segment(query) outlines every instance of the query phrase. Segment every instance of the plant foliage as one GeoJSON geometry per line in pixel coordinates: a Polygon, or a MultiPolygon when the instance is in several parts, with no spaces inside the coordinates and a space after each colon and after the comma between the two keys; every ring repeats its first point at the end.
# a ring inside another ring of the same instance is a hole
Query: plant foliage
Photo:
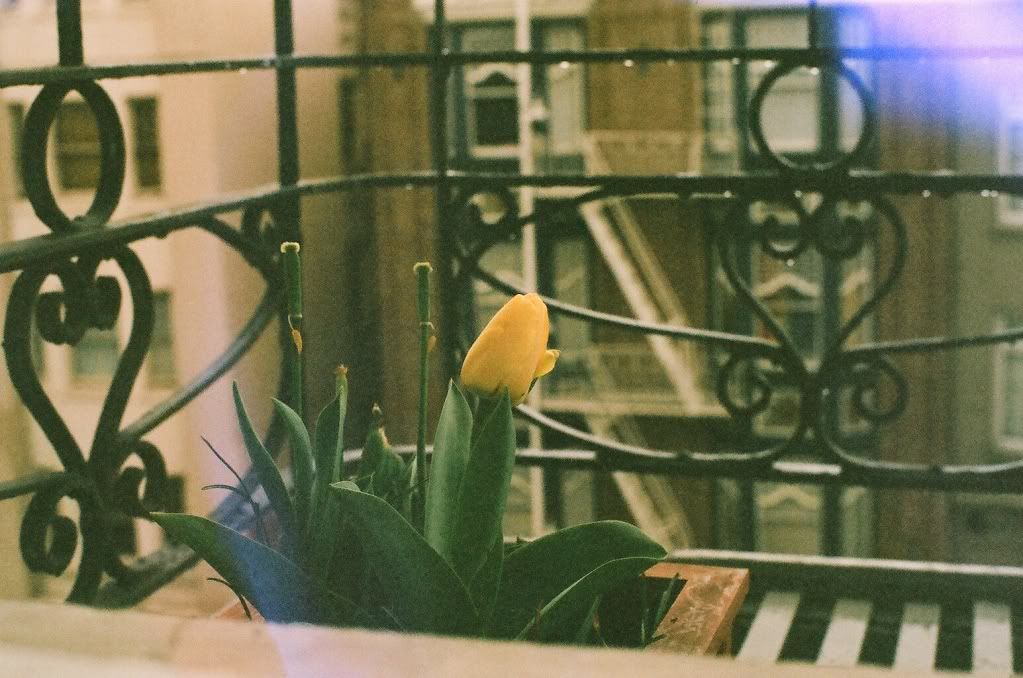
{"type": "MultiPolygon", "coordinates": [[[[352,476],[344,478],[343,445],[349,388],[344,368],[338,370],[335,398],[322,409],[310,434],[300,415],[280,400],[272,403],[286,430],[291,457],[291,490],[255,431],[236,385],[233,389],[235,408],[245,448],[268,505],[254,511],[256,539],[202,517],[154,513],[153,518],[175,540],[187,545],[210,564],[237,594],[250,602],[268,621],[308,622],[495,638],[569,642],[592,638],[602,595],[636,579],[666,552],[632,525],[611,520],[572,527],[511,548],[505,544],[502,528],[515,454],[515,432],[508,389],[480,401],[475,411],[458,384],[451,381],[437,426],[425,487],[420,487],[416,467],[425,457],[407,461],[393,451],[384,432],[382,413],[377,408],[357,468],[352,476]],[[275,523],[262,525],[269,513],[275,523]]],[[[255,506],[253,495],[238,477],[241,493],[255,506]]],[[[544,308],[542,335],[546,337],[546,312],[544,308]]]]}

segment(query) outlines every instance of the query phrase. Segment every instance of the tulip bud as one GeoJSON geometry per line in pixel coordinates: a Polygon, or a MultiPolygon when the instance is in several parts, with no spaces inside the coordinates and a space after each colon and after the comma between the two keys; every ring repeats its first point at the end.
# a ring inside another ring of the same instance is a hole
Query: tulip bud
{"type": "Polygon", "coordinates": [[[466,388],[480,396],[493,397],[507,389],[514,405],[524,401],[533,381],[552,370],[559,354],[557,350],[548,350],[549,323],[547,307],[536,293],[514,296],[493,317],[470,348],[462,366],[461,381],[466,388]]]}

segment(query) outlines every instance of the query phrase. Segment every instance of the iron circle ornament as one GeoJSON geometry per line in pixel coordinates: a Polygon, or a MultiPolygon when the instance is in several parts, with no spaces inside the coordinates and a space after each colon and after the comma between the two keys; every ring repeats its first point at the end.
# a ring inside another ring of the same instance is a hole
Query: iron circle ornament
{"type": "Polygon", "coordinates": [[[800,60],[780,61],[760,81],[750,101],[750,133],[755,145],[764,158],[780,170],[794,172],[832,172],[845,170],[862,158],[875,137],[877,126],[877,116],[872,95],[859,75],[839,60],[818,63],[800,60]],[[795,161],[772,149],[763,129],[763,106],[771,90],[778,81],[801,68],[831,69],[851,86],[860,102],[863,118],[862,126],[856,143],[850,151],[840,153],[832,160],[800,162],[795,161]]]}
{"type": "Polygon", "coordinates": [[[126,153],[123,127],[113,101],[101,86],[90,80],[45,85],[34,100],[25,116],[22,147],[28,149],[42,149],[42,152],[21,153],[21,169],[26,196],[38,218],[54,232],[69,232],[83,226],[101,226],[107,223],[119,203],[126,171],[126,153]],[[64,100],[71,91],[79,93],[94,116],[99,133],[100,155],[100,173],[93,200],[84,215],[72,219],[58,205],[49,181],[49,170],[47,162],[49,133],[64,100]]]}
{"type": "Polygon", "coordinates": [[[843,261],[853,258],[863,250],[871,230],[865,221],[849,215],[844,216],[838,213],[839,201],[826,198],[824,203],[814,212],[814,221],[813,236],[816,249],[823,256],[834,261],[843,261]]]}
{"type": "Polygon", "coordinates": [[[758,230],[758,236],[761,247],[765,253],[776,260],[787,261],[795,259],[802,255],[811,242],[811,231],[810,224],[812,216],[807,211],[799,199],[792,194],[781,196],[776,204],[792,211],[796,219],[796,226],[794,230],[785,226],[776,214],[772,214],[766,217],[758,230]]]}
{"type": "Polygon", "coordinates": [[[475,252],[469,256],[474,259],[495,243],[511,239],[518,234],[520,226],[518,200],[507,185],[486,183],[467,186],[453,196],[453,204],[459,215],[457,233],[458,240],[464,252],[475,252]]]}

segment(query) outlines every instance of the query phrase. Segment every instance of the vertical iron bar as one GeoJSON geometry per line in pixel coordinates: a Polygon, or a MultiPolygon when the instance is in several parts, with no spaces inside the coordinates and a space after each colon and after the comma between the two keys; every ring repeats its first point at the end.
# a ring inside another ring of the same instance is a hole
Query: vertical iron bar
{"type": "Polygon", "coordinates": [[[819,45],[819,9],[817,0],[809,0],[808,15],[807,14],[808,26],[808,45],[810,49],[818,49],[819,45]]]}
{"type": "MultiPolygon", "coordinates": [[[[733,102],[735,106],[738,145],[737,150],[737,165],[739,170],[747,170],[751,164],[752,154],[750,135],[746,132],[750,129],[749,110],[749,100],[751,93],[749,87],[751,61],[743,61],[732,68],[734,79],[733,102]]],[[[733,22],[731,38],[731,46],[738,49],[746,49],[746,18],[737,16],[733,22]]]]}
{"type": "MultiPolygon", "coordinates": [[[[841,290],[843,279],[843,263],[824,257],[823,262],[823,339],[823,346],[831,346],[843,326],[841,290]]],[[[821,487],[822,511],[819,532],[819,546],[821,554],[831,556],[841,555],[843,550],[841,488],[830,485],[821,487]]],[[[818,399],[816,407],[825,408],[823,412],[815,412],[813,416],[823,421],[829,435],[835,440],[846,442],[841,426],[838,393],[833,393],[831,398],[818,399]]],[[[837,125],[835,130],[822,138],[822,156],[829,158],[836,157],[840,151],[837,125]]],[[[829,220],[838,220],[838,213],[831,213],[822,218],[829,220]]],[[[835,223],[835,237],[841,237],[841,224],[835,223]]],[[[836,103],[833,111],[837,117],[839,108],[836,103]]],[[[821,224],[818,228],[826,228],[827,224],[821,224]]]]}
{"type": "MultiPolygon", "coordinates": [[[[738,505],[736,510],[739,545],[740,550],[755,551],[760,533],[758,522],[755,485],[753,481],[741,479],[737,481],[738,493],[738,505]]],[[[754,278],[753,265],[755,255],[752,242],[744,235],[742,243],[736,247],[735,255],[737,268],[748,285],[752,285],[754,278]]],[[[740,445],[751,450],[755,448],[757,441],[753,418],[746,417],[736,423],[736,431],[740,445]]],[[[738,315],[736,331],[750,336],[754,335],[754,320],[751,310],[744,306],[738,315]]],[[[739,77],[742,81],[742,91],[746,91],[746,68],[739,77]]],[[[748,226],[742,230],[745,234],[751,232],[748,226]]],[[[745,116],[749,114],[744,107],[741,115],[745,116]]],[[[740,97],[745,108],[745,96],[740,97]]],[[[746,46],[744,36],[742,45],[746,46]]],[[[745,134],[739,136],[746,138],[745,134]]]]}
{"type": "Polygon", "coordinates": [[[84,54],[82,28],[81,5],[80,0],[57,0],[57,17],[59,60],[60,66],[75,66],[84,64],[84,54]]]}
{"type": "Polygon", "coordinates": [[[739,539],[739,549],[746,551],[756,551],[758,538],[755,484],[752,480],[739,480],[737,484],[739,492],[737,511],[737,516],[739,539]]]}
{"type": "MultiPolygon", "coordinates": [[[[293,14],[291,0],[274,0],[274,31],[276,63],[276,97],[278,124],[278,147],[279,181],[281,187],[292,186],[298,182],[299,172],[296,89],[296,68],[292,63],[283,63],[283,58],[294,56],[293,14]]],[[[298,196],[290,196],[283,199],[277,204],[274,216],[275,222],[284,241],[302,242],[299,225],[300,217],[300,200],[298,196]]],[[[284,382],[290,386],[287,390],[301,389],[303,364],[300,351],[289,351],[283,368],[292,374],[284,382]]],[[[299,392],[287,393],[289,404],[303,417],[303,394],[299,392]]]]}
{"type": "MultiPolygon", "coordinates": [[[[298,178],[296,99],[296,77],[294,65],[278,63],[276,68],[277,84],[279,166],[280,181],[282,185],[294,185],[298,178]]],[[[291,0],[274,0],[275,53],[278,58],[292,56],[294,51],[293,22],[291,0]]]]}
{"type": "Polygon", "coordinates": [[[822,526],[820,537],[821,542],[820,546],[822,555],[829,556],[837,556],[842,555],[843,547],[842,520],[842,511],[841,500],[843,491],[841,487],[826,484],[822,489],[822,503],[823,507],[822,526]]]}
{"type": "MultiPolygon", "coordinates": [[[[841,78],[834,68],[820,68],[819,73],[819,96],[818,103],[821,113],[819,117],[820,133],[820,146],[819,150],[822,161],[832,161],[842,154],[840,121],[841,111],[841,78]]],[[[839,31],[835,15],[829,12],[822,17],[818,14],[810,19],[810,25],[813,32],[811,39],[815,48],[822,40],[827,47],[839,47],[839,31]]]]}
{"type": "Polygon", "coordinates": [[[450,72],[450,67],[445,48],[447,28],[444,0],[434,0],[434,22],[431,41],[430,84],[429,98],[431,131],[431,165],[436,177],[434,209],[437,227],[438,276],[440,282],[441,312],[443,335],[447,342],[442,369],[446,377],[454,377],[457,369],[455,355],[460,337],[458,305],[462,302],[462,298],[455,286],[454,258],[456,250],[454,240],[453,224],[449,223],[450,185],[448,181],[447,89],[450,72]]]}
{"type": "Polygon", "coordinates": [[[544,498],[544,516],[547,523],[558,529],[566,527],[565,514],[564,475],[561,468],[554,467],[544,468],[543,494],[544,498]]]}

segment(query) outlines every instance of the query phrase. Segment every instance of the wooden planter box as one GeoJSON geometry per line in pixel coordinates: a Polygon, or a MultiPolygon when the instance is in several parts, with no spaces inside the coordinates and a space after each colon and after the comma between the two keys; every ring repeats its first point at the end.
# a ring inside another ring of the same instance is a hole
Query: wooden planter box
{"type": "Polygon", "coordinates": [[[749,590],[750,575],[747,569],[694,565],[666,562],[655,565],[645,573],[646,577],[669,579],[679,576],[685,583],[678,597],[665,616],[656,633],[664,637],[649,646],[651,650],[696,655],[732,654],[732,629],[735,618],[749,590]]]}
{"type": "MultiPolygon", "coordinates": [[[[749,571],[745,569],[664,562],[653,566],[644,574],[648,578],[670,580],[677,577],[684,581],[684,586],[654,635],[663,636],[647,648],[654,651],[694,655],[718,655],[732,653],[732,625],[749,589],[749,571]]],[[[234,602],[215,615],[215,618],[245,620],[246,616],[240,602],[234,602]]],[[[253,620],[264,621],[253,608],[253,620]]]]}

